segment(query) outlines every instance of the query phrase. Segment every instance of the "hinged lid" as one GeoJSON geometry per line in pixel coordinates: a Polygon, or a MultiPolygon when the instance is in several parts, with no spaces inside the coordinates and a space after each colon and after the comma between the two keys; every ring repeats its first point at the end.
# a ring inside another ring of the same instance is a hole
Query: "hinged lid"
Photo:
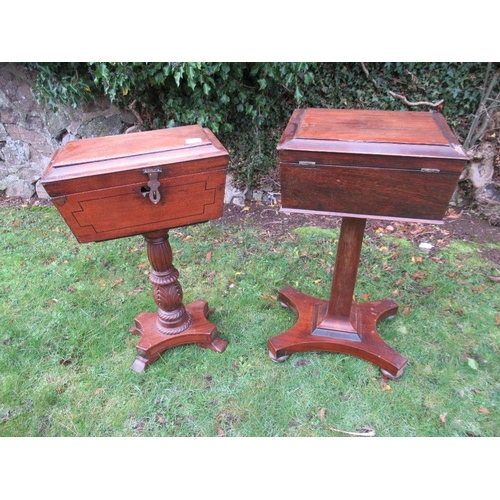
{"type": "MultiPolygon", "coordinates": [[[[441,114],[433,112],[362,110],[309,108],[295,110],[281,138],[277,148],[281,160],[292,161],[295,155],[291,155],[287,152],[322,152],[325,160],[328,156],[323,153],[340,154],[390,156],[418,158],[435,158],[466,161],[467,156],[441,114]]],[[[310,158],[304,157],[303,162],[310,158]]]]}
{"type": "Polygon", "coordinates": [[[228,153],[211,131],[198,125],[191,125],[179,127],[127,134],[70,141],[56,152],[52,158],[43,179],[42,183],[109,173],[115,171],[122,171],[159,165],[167,165],[197,159],[220,157],[228,157],[228,153]]]}

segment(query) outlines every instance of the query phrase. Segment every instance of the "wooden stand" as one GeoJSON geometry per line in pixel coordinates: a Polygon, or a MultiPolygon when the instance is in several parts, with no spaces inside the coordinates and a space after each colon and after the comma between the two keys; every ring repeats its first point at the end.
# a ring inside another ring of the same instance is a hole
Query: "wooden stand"
{"type": "Polygon", "coordinates": [[[168,237],[168,229],[144,234],[147,245],[147,252],[149,261],[153,269],[149,277],[153,287],[153,296],[158,308],[158,313],[142,312],[135,319],[135,323],[130,332],[142,336],[137,346],[138,354],[132,366],[133,371],[141,372],[160,357],[161,353],[170,348],[185,344],[193,343],[201,347],[210,349],[220,353],[224,351],[228,343],[216,335],[216,327],[206,319],[212,311],[205,300],[197,300],[185,306],[182,302],[183,294],[181,286],[178,281],[179,273],[173,265],[172,252],[168,237]]]}
{"type": "Polygon", "coordinates": [[[380,367],[384,375],[390,378],[398,378],[402,375],[407,359],[388,346],[380,337],[376,328],[379,321],[396,314],[398,307],[396,303],[390,299],[364,303],[354,303],[353,297],[366,221],[365,218],[343,217],[329,301],[318,299],[302,293],[291,287],[286,287],[279,292],[279,298],[283,305],[291,308],[297,316],[297,321],[294,326],[285,332],[268,340],[269,354],[272,360],[280,362],[286,360],[290,354],[309,351],[324,351],[346,353],[366,360],[380,367]]]}

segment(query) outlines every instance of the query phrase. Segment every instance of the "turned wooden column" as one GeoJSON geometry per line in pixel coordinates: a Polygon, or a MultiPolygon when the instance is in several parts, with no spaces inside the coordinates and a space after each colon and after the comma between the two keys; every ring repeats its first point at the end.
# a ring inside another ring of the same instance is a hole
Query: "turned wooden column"
{"type": "Polygon", "coordinates": [[[168,229],[143,234],[147,245],[147,255],[152,268],[149,279],[153,286],[153,298],[158,308],[156,313],[148,312],[142,312],[135,319],[134,325],[129,331],[142,337],[136,347],[138,354],[132,366],[133,371],[141,372],[151,364],[156,361],[165,350],[181,345],[194,343],[200,347],[207,348],[220,353],[224,351],[227,346],[228,342],[218,337],[216,327],[206,319],[212,311],[205,300],[198,299],[185,306],[183,302],[183,291],[178,279],[180,274],[173,264],[173,255],[169,240],[168,229]]]}
{"type": "Polygon", "coordinates": [[[179,273],[177,269],[173,266],[173,259],[172,250],[169,241],[168,230],[165,230],[143,235],[147,244],[147,253],[149,261],[153,269],[149,276],[149,279],[153,286],[153,298],[158,307],[158,312],[157,327],[159,332],[164,334],[171,335],[182,332],[191,326],[192,320],[185,307],[182,302],[183,298],[183,293],[181,285],[178,281],[179,273]]]}

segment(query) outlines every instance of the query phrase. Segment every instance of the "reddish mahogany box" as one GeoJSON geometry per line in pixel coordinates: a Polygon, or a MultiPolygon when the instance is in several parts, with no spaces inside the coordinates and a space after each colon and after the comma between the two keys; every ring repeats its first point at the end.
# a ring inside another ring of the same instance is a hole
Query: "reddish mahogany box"
{"type": "Polygon", "coordinates": [[[462,148],[441,114],[433,112],[321,109],[296,109],[292,116],[277,146],[280,169],[282,210],[288,212],[312,212],[344,216],[441,223],[461,173],[468,159],[462,148]]]}
{"type": "Polygon", "coordinates": [[[99,241],[140,234],[207,221],[222,216],[228,153],[210,130],[197,125],[71,141],[56,151],[40,181],[79,242],[99,241]]]}

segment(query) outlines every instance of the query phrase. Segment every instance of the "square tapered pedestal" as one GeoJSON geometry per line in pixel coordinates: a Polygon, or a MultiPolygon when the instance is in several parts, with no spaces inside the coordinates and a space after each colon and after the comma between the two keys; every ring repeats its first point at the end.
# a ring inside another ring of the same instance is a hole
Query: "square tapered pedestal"
{"type": "Polygon", "coordinates": [[[294,327],[268,340],[270,358],[281,362],[294,353],[308,351],[323,351],[340,352],[360,357],[380,367],[386,377],[400,378],[408,360],[384,343],[377,330],[378,321],[397,314],[398,305],[390,299],[364,303],[353,302],[353,296],[361,253],[362,242],[367,219],[379,219],[434,223],[441,223],[461,172],[466,165],[467,157],[441,115],[437,113],[320,109],[301,109],[294,112],[278,145],[283,212],[342,216],[342,222],[329,300],[318,299],[286,286],[279,294],[280,301],[295,312],[297,319],[294,327]]]}

